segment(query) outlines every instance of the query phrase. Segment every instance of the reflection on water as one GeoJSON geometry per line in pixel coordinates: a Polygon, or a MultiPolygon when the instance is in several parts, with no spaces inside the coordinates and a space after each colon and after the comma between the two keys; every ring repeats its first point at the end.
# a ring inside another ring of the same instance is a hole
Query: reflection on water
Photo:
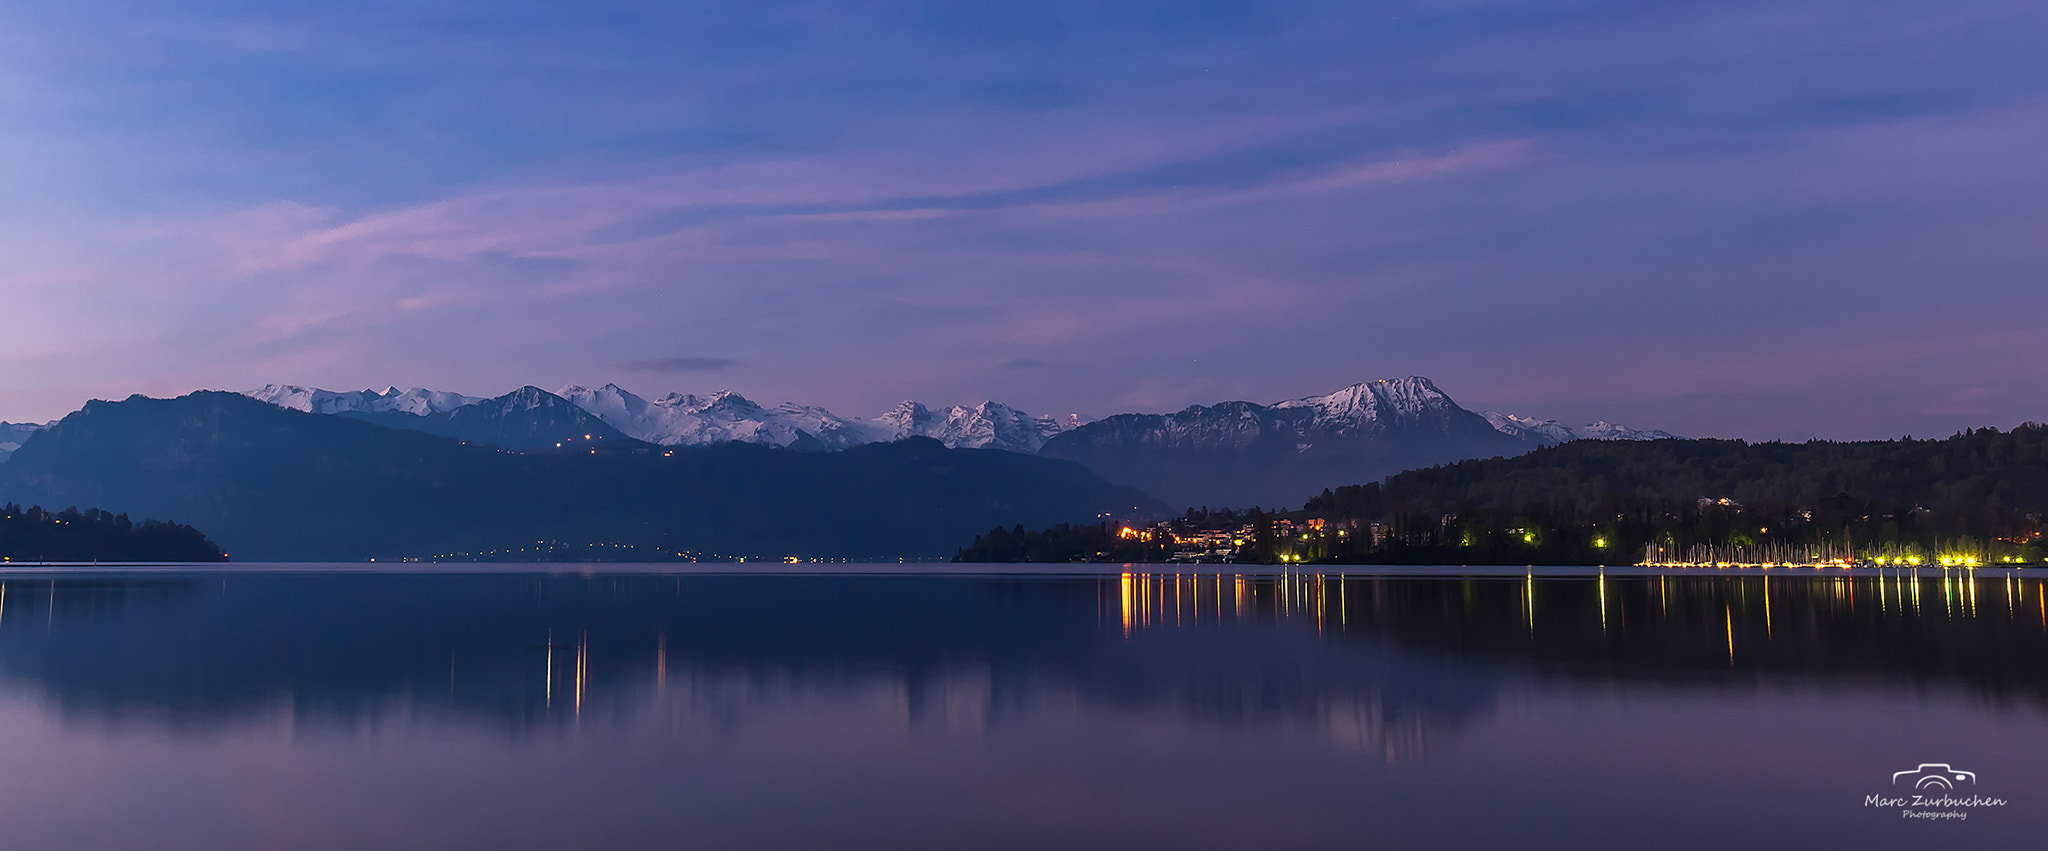
{"type": "Polygon", "coordinates": [[[257,573],[5,575],[0,594],[0,819],[36,847],[705,846],[716,847],[1434,847],[1553,838],[1588,846],[1778,844],[1788,832],[1875,847],[2029,836],[2048,825],[2048,586],[2016,571],[1466,576],[1155,574],[1041,576],[257,573]],[[1961,823],[1910,823],[1861,805],[1897,770],[1946,759],[2014,802],[1961,823]],[[1655,832],[1671,818],[1700,823],[1682,836],[1655,832]]]}

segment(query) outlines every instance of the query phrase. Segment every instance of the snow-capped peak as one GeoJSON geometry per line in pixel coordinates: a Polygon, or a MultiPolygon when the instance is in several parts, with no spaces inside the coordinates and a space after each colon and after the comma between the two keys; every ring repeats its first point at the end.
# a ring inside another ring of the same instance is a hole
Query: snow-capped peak
{"type": "Polygon", "coordinates": [[[1651,440],[1673,438],[1677,436],[1661,430],[1638,430],[1602,421],[1598,421],[1581,426],[1571,426],[1559,421],[1520,416],[1498,412],[1484,412],[1483,416],[1500,432],[1541,445],[1553,445],[1579,439],[1618,440],[1651,440]]]}
{"type": "Polygon", "coordinates": [[[631,432],[625,425],[645,417],[649,404],[646,400],[609,382],[602,387],[594,389],[573,385],[562,387],[556,394],[625,433],[637,439],[647,439],[631,432]]]}
{"type": "Polygon", "coordinates": [[[729,441],[740,441],[780,446],[819,441],[827,448],[841,448],[862,442],[850,423],[821,408],[787,404],[770,411],[733,391],[720,391],[706,398],[677,392],[649,401],[611,383],[596,389],[574,386],[563,388],[559,395],[633,438],[663,445],[689,445],[729,441]]]}
{"type": "Polygon", "coordinates": [[[871,430],[876,440],[894,440],[916,435],[926,435],[933,418],[931,411],[924,405],[914,401],[907,400],[869,422],[871,430]]]}
{"type": "Polygon", "coordinates": [[[526,385],[510,393],[492,400],[483,400],[498,402],[501,410],[507,413],[532,410],[552,406],[562,399],[533,385],[526,385]]]}
{"type": "Polygon", "coordinates": [[[871,440],[894,440],[912,436],[932,437],[953,448],[993,448],[1033,454],[1052,436],[1089,421],[1075,413],[1062,418],[1046,415],[1034,416],[997,402],[985,401],[972,407],[955,406],[934,410],[914,401],[906,401],[880,416],[868,421],[867,428],[871,440]]]}
{"type": "MultiPolygon", "coordinates": [[[[1077,415],[1032,415],[993,401],[934,409],[909,400],[872,419],[847,419],[821,407],[788,402],[769,409],[729,389],[704,396],[674,392],[650,401],[609,382],[601,387],[565,386],[555,394],[632,438],[664,445],[689,445],[731,441],[831,449],[916,436],[936,438],[950,447],[991,448],[1035,454],[1049,438],[1092,421],[1077,415]]],[[[1424,420],[1470,416],[1426,377],[1411,376],[1358,383],[1331,393],[1279,402],[1270,408],[1290,411],[1330,433],[1370,432],[1424,420]]],[[[273,384],[241,394],[288,409],[324,414],[395,411],[416,415],[440,413],[486,401],[480,397],[418,388],[337,392],[291,384],[273,384]]],[[[1647,440],[1674,437],[1669,432],[1634,429],[1602,421],[1572,427],[1558,421],[1494,412],[1480,414],[1497,431],[1539,446],[1580,439],[1647,440]]],[[[528,386],[503,398],[507,405],[539,406],[545,391],[528,386]]],[[[20,443],[20,434],[3,442],[20,443]]]]}
{"type": "Polygon", "coordinates": [[[996,448],[1033,454],[1053,434],[1082,425],[1087,420],[1073,413],[1064,417],[1034,416],[995,402],[933,410],[916,401],[906,401],[878,417],[864,420],[844,418],[822,407],[789,402],[769,409],[734,391],[722,390],[706,396],[673,392],[650,402],[610,383],[601,388],[565,387],[558,394],[631,437],[665,445],[688,445],[734,440],[780,446],[801,444],[834,449],[917,436],[933,437],[953,447],[996,448]]]}
{"type": "Polygon", "coordinates": [[[383,391],[368,390],[339,392],[286,384],[271,384],[257,390],[241,391],[242,395],[285,408],[314,413],[332,414],[355,411],[397,411],[417,415],[443,412],[478,402],[483,398],[442,391],[434,391],[418,388],[402,391],[392,386],[383,391]]]}
{"type": "Polygon", "coordinates": [[[1286,401],[1271,405],[1275,409],[1312,409],[1318,418],[1355,426],[1367,426],[1378,423],[1408,420],[1457,409],[1456,404],[1427,378],[1412,376],[1404,378],[1385,379],[1355,384],[1329,394],[1286,401]]]}

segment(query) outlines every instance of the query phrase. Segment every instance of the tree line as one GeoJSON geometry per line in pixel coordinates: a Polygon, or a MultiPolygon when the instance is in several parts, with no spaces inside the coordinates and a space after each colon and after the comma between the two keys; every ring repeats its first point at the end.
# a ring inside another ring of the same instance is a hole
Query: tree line
{"type": "MultiPolygon", "coordinates": [[[[2048,426],[2030,423],[2011,430],[1971,429],[1941,440],[1749,442],[1738,440],[1575,441],[1514,457],[1464,461],[1400,473],[1385,480],[1326,490],[1292,513],[1194,511],[1171,523],[1178,530],[1227,526],[1248,532],[1234,558],[1259,563],[1526,564],[1633,564],[1643,562],[1809,563],[1837,559],[1931,564],[2048,562],[2041,521],[2048,508],[2048,426]]],[[[1039,532],[998,528],[962,550],[959,561],[1149,560],[1173,557],[1158,543],[1121,541],[1107,525],[1060,527],[1039,532]]]]}
{"type": "Polygon", "coordinates": [[[95,508],[82,511],[74,507],[53,513],[37,505],[26,508],[11,502],[0,508],[0,558],[17,562],[203,562],[227,560],[225,554],[199,530],[183,524],[150,520],[134,522],[125,514],[112,514],[95,508]]]}
{"type": "Polygon", "coordinates": [[[1917,559],[1932,564],[1945,557],[1993,562],[2048,559],[2041,540],[2041,515],[2048,506],[2048,427],[2030,423],[2009,431],[1972,429],[1946,439],[1752,444],[1737,440],[1577,441],[1510,458],[1468,461],[1401,473],[1384,481],[1329,490],[1307,502],[1303,514],[1381,526],[1382,534],[1337,542],[1314,553],[1320,558],[1467,563],[1632,563],[1639,560],[1784,560],[1788,558],[1917,559]]]}
{"type": "Polygon", "coordinates": [[[957,563],[1062,563],[1090,561],[1140,563],[1156,563],[1166,561],[1170,554],[1165,544],[1155,541],[1121,538],[1118,534],[1119,528],[1106,522],[1097,524],[1059,524],[1044,530],[1027,530],[1020,524],[1007,529],[999,526],[984,534],[976,536],[972,543],[956,552],[951,560],[957,563]]]}

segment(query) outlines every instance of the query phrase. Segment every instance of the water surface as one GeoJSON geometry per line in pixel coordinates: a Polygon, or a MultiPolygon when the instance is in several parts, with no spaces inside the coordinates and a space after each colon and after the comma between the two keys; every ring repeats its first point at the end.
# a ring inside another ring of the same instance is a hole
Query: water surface
{"type": "Polygon", "coordinates": [[[7,848],[961,848],[1928,847],[2032,846],[2048,825],[2048,587],[2025,572],[1685,572],[1449,570],[1441,574],[1247,575],[1083,568],[1036,574],[931,574],[913,566],[671,574],[672,567],[453,568],[407,573],[240,566],[225,571],[16,569],[0,575],[0,811],[7,848]],[[1867,801],[1910,793],[1892,774],[1940,762],[1977,776],[1949,794],[2005,799],[2003,806],[1901,808],[1867,801]],[[1965,819],[1904,818],[1902,810],[1963,812],[1965,819]]]}

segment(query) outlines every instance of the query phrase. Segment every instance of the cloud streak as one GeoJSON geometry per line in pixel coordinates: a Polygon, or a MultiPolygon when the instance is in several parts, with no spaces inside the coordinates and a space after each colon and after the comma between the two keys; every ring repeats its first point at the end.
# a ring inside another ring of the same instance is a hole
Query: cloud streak
{"type": "Polygon", "coordinates": [[[629,361],[623,365],[626,371],[640,373],[683,374],[721,372],[736,368],[741,365],[739,361],[725,358],[681,356],[664,358],[629,361]]]}

